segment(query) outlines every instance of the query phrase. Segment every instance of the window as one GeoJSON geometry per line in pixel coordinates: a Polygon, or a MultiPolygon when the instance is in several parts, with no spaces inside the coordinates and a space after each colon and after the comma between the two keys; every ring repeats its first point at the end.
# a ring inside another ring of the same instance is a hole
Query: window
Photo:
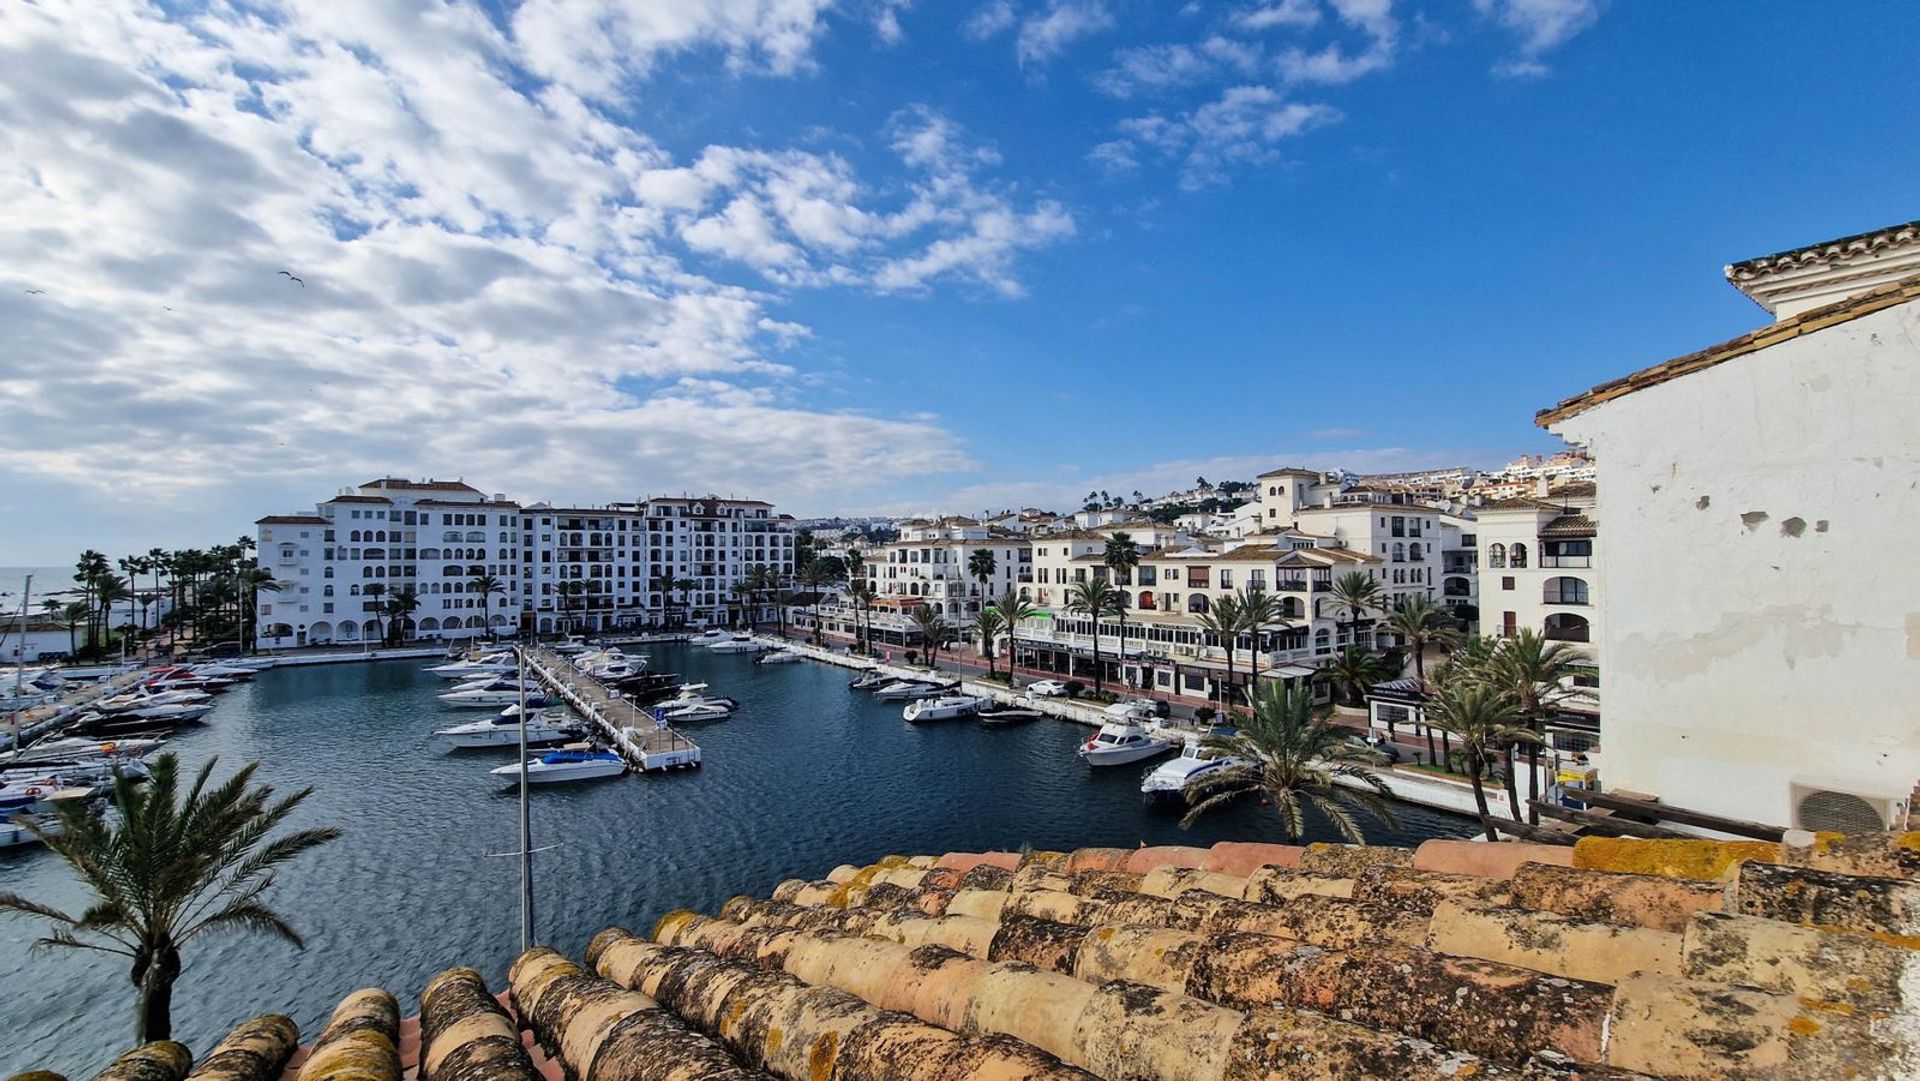
{"type": "Polygon", "coordinates": [[[1506,611],[1502,613],[1501,635],[1511,637],[1517,633],[1517,621],[1516,612],[1506,611]]]}
{"type": "Polygon", "coordinates": [[[1491,569],[1501,569],[1507,567],[1507,550],[1505,544],[1495,543],[1489,547],[1487,555],[1487,566],[1491,569]]]}
{"type": "Polygon", "coordinates": [[[1209,611],[1209,601],[1205,594],[1196,593],[1188,596],[1187,603],[1187,612],[1195,614],[1203,614],[1209,611]]]}
{"type": "Polygon", "coordinates": [[[1588,584],[1581,578],[1560,576],[1548,579],[1544,585],[1543,603],[1563,605],[1586,605],[1590,603],[1588,584]]]}
{"type": "Polygon", "coordinates": [[[1232,571],[1230,568],[1224,568],[1220,571],[1219,578],[1219,587],[1228,589],[1233,588],[1232,571]]]}
{"type": "Polygon", "coordinates": [[[1391,557],[1394,562],[1403,562],[1406,558],[1406,549],[1404,543],[1397,541],[1393,543],[1391,551],[1391,557]]]}
{"type": "Polygon", "coordinates": [[[1502,576],[1501,581],[1501,589],[1509,591],[1515,589],[1515,578],[1512,576],[1502,576]]]}
{"type": "Polygon", "coordinates": [[[1525,545],[1521,543],[1514,543],[1510,548],[1508,553],[1509,565],[1514,568],[1526,568],[1528,553],[1525,545]]]}

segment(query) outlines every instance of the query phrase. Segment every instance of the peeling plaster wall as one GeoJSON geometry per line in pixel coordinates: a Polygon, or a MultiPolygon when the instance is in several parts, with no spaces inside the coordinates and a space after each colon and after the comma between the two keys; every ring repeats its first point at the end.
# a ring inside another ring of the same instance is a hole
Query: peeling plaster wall
{"type": "Polygon", "coordinates": [[[1601,692],[1606,716],[1603,773],[1607,786],[1656,793],[1673,804],[1792,825],[1790,784],[1797,780],[1867,794],[1905,797],[1920,780],[1920,461],[1920,304],[1910,302],[1607,402],[1552,426],[1556,433],[1595,452],[1600,469],[1596,562],[1606,569],[1609,618],[1599,631],[1609,664],[1601,692]]]}

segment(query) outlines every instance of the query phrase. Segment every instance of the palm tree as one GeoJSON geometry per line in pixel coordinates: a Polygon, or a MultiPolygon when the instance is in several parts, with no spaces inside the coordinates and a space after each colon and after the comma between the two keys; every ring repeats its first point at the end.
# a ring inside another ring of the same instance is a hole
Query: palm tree
{"type": "Polygon", "coordinates": [[[994,638],[1005,627],[1005,620],[995,608],[987,605],[976,615],[972,629],[979,640],[981,651],[987,662],[989,670],[989,679],[998,679],[995,665],[994,638]]]}
{"type": "MultiPolygon", "coordinates": [[[[1111,535],[1106,542],[1103,554],[1103,564],[1111,570],[1117,583],[1123,586],[1132,585],[1132,576],[1140,561],[1140,550],[1138,545],[1127,532],[1121,531],[1111,535]]],[[[1119,633],[1118,651],[1123,667],[1126,650],[1126,623],[1125,616],[1127,596],[1123,589],[1119,595],[1119,603],[1116,607],[1119,633]]]]}
{"type": "Polygon", "coordinates": [[[90,609],[84,601],[69,602],[64,604],[56,600],[43,601],[43,609],[68,629],[70,643],[69,656],[78,655],[79,647],[76,632],[90,617],[90,609]]]}
{"type": "Polygon", "coordinates": [[[1382,592],[1381,584],[1366,571],[1352,571],[1340,575],[1332,584],[1331,597],[1336,603],[1346,608],[1351,618],[1347,625],[1348,629],[1357,629],[1358,622],[1366,612],[1378,607],[1382,592]]]}
{"type": "Polygon", "coordinates": [[[99,576],[93,583],[93,598],[98,610],[98,621],[101,632],[101,648],[110,640],[111,628],[111,614],[114,604],[128,598],[130,594],[126,580],[109,572],[99,576]]]}
{"type": "Polygon", "coordinates": [[[872,603],[876,596],[875,590],[870,580],[863,576],[852,578],[847,588],[847,595],[855,603],[857,620],[856,637],[857,648],[862,652],[871,653],[870,613],[872,603]]]}
{"type": "Polygon", "coordinates": [[[679,602],[685,610],[682,617],[683,626],[690,616],[691,602],[689,593],[700,585],[696,580],[681,577],[669,579],[668,585],[671,590],[676,591],[680,594],[679,602]]]}
{"type": "Polygon", "coordinates": [[[775,608],[779,636],[785,641],[787,635],[787,614],[797,595],[783,587],[776,587],[770,598],[775,608]]]}
{"type": "Polygon", "coordinates": [[[989,581],[998,569],[996,557],[991,549],[977,548],[969,555],[966,566],[967,573],[979,582],[980,594],[983,599],[988,596],[989,581]]]}
{"type": "Polygon", "coordinates": [[[82,586],[82,601],[86,606],[88,613],[86,624],[86,649],[90,654],[96,647],[95,626],[92,617],[94,606],[94,592],[96,583],[109,573],[111,565],[106,555],[93,549],[86,549],[76,561],[73,581],[82,586]]]}
{"type": "Polygon", "coordinates": [[[145,558],[136,554],[116,559],[116,565],[124,576],[127,584],[128,616],[128,625],[135,625],[137,618],[135,609],[138,590],[138,575],[146,571],[146,563],[145,558]]]}
{"type": "Polygon", "coordinates": [[[811,603],[813,618],[812,637],[816,646],[824,644],[824,638],[819,618],[819,604],[824,586],[841,578],[844,570],[828,557],[815,556],[801,568],[800,579],[812,593],[811,603]]]}
{"type": "Polygon", "coordinates": [[[755,563],[748,567],[742,581],[747,586],[749,601],[748,623],[750,631],[757,632],[757,624],[761,607],[765,593],[777,586],[777,578],[765,563],[755,563]]]}
{"type": "Polygon", "coordinates": [[[1413,595],[1404,598],[1387,613],[1386,628],[1409,644],[1413,652],[1417,678],[1424,690],[1426,683],[1423,655],[1430,644],[1448,648],[1461,641],[1452,616],[1435,606],[1423,596],[1413,595]]]}
{"type": "Polygon", "coordinates": [[[506,591],[504,583],[494,575],[484,572],[470,577],[468,581],[468,591],[479,593],[482,601],[483,611],[483,627],[488,637],[492,637],[490,605],[492,595],[498,594],[504,595],[506,591]]]}
{"type": "Polygon", "coordinates": [[[1350,705],[1363,705],[1365,695],[1372,685],[1390,676],[1382,659],[1362,646],[1349,645],[1335,655],[1324,670],[1340,690],[1345,691],[1350,705]]]}
{"type": "Polygon", "coordinates": [[[136,1041],[143,1043],[170,1038],[172,988],[182,969],[180,949],[203,935],[248,931],[276,936],[303,948],[301,936],[264,900],[277,868],[340,835],[336,828],[301,829],[270,838],[312,791],[308,788],[276,801],[270,786],[251,784],[257,764],[249,764],[221,783],[210,784],[216,760],[208,760],[184,795],[179,790],[178,763],[172,754],[160,754],[151,761],[151,782],[139,787],[122,778],[115,782],[117,814],[107,814],[96,802],[62,802],[55,824],[27,817],[27,828],[50,850],[63,857],[93,897],[79,916],[9,893],[0,893],[0,909],[34,915],[54,925],[35,947],[90,950],[129,958],[131,981],[138,990],[136,1041]]]}
{"type": "Polygon", "coordinates": [[[1009,587],[994,601],[993,608],[1000,617],[1008,639],[1009,683],[1013,683],[1016,657],[1015,646],[1016,631],[1021,622],[1032,617],[1036,610],[1015,588],[1009,587]]]}
{"type": "Polygon", "coordinates": [[[1516,742],[1533,743],[1537,737],[1516,723],[1521,717],[1517,701],[1509,690],[1485,681],[1460,679],[1447,681],[1425,704],[1424,712],[1430,726],[1440,728],[1460,743],[1478,811],[1488,840],[1498,842],[1498,833],[1489,821],[1490,813],[1483,781],[1496,746],[1510,746],[1516,742]]]}
{"type": "Polygon", "coordinates": [[[258,595],[263,592],[278,593],[285,588],[284,584],[275,579],[270,571],[256,566],[250,566],[240,571],[237,576],[237,584],[240,588],[243,614],[241,641],[242,648],[252,647],[257,653],[258,623],[258,595]]]}
{"type": "Polygon", "coordinates": [[[1234,595],[1234,605],[1240,612],[1240,629],[1249,636],[1253,646],[1254,656],[1250,663],[1250,680],[1258,681],[1257,663],[1259,650],[1259,636],[1262,629],[1280,619],[1281,603],[1278,598],[1268,594],[1260,587],[1249,584],[1234,595]]]}
{"type": "Polygon", "coordinates": [[[951,636],[952,629],[938,609],[929,604],[914,609],[913,620],[922,642],[928,665],[937,669],[938,652],[951,636]]]}
{"type": "Polygon", "coordinates": [[[1100,618],[1121,611],[1118,589],[1103,579],[1095,578],[1086,581],[1072,583],[1066,594],[1066,610],[1074,614],[1088,616],[1092,622],[1092,655],[1095,691],[1100,692],[1103,686],[1103,675],[1100,651],[1100,618]]]}
{"type": "Polygon", "coordinates": [[[1311,805],[1329,818],[1346,841],[1365,844],[1365,834],[1353,811],[1357,809],[1391,828],[1398,823],[1386,800],[1392,793],[1385,781],[1364,766],[1382,761],[1379,754],[1349,740],[1346,730],[1315,711],[1309,688],[1272,682],[1257,687],[1250,697],[1254,717],[1232,735],[1209,735],[1202,746],[1239,759],[1244,763],[1208,774],[1192,784],[1187,793],[1190,809],[1180,824],[1187,828],[1209,811],[1254,793],[1272,802],[1289,842],[1298,843],[1304,833],[1304,810],[1311,805]],[[1340,777],[1359,781],[1366,790],[1350,788],[1338,783],[1340,777]]]}
{"type": "Polygon", "coordinates": [[[384,607],[385,613],[389,616],[388,637],[396,647],[404,637],[406,628],[413,613],[419,609],[421,603],[414,586],[403,586],[392,595],[384,607]]]}
{"type": "MultiPolygon", "coordinates": [[[[1567,695],[1567,684],[1577,672],[1590,662],[1585,653],[1563,642],[1551,641],[1530,628],[1522,628],[1517,634],[1499,640],[1488,673],[1488,677],[1513,693],[1527,729],[1535,738],[1527,743],[1527,762],[1529,773],[1528,795],[1531,802],[1539,798],[1539,747],[1544,737],[1544,722],[1547,706],[1567,695]]],[[[1529,807],[1529,823],[1538,825],[1538,811],[1529,807]]]]}
{"type": "MultiPolygon", "coordinates": [[[[384,584],[378,582],[365,586],[363,595],[371,598],[369,610],[376,614],[375,625],[379,622],[378,617],[384,615],[383,598],[386,592],[386,588],[384,584]]],[[[363,628],[362,639],[366,640],[366,632],[363,628]]],[[[382,628],[382,636],[384,641],[384,628],[382,628]]]]}
{"type": "Polygon", "coordinates": [[[1224,707],[1230,716],[1237,693],[1235,689],[1235,642],[1242,626],[1242,618],[1238,606],[1238,599],[1233,595],[1227,595],[1212,602],[1206,611],[1199,614],[1195,622],[1225,649],[1227,668],[1226,684],[1220,697],[1224,707]]]}

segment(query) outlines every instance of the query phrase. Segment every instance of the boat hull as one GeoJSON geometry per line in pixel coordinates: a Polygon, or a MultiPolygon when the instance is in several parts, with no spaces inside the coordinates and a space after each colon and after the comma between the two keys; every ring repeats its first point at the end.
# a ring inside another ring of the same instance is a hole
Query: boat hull
{"type": "Polygon", "coordinates": [[[1093,767],[1103,767],[1124,765],[1142,761],[1167,753],[1172,747],[1169,743],[1151,742],[1146,744],[1094,749],[1083,748],[1076,753],[1086,764],[1093,767]]]}

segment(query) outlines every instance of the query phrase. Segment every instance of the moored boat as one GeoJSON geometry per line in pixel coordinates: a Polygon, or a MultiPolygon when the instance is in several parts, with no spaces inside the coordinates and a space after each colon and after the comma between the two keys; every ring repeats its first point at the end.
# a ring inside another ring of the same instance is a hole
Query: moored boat
{"type": "Polygon", "coordinates": [[[763,653],[755,659],[755,665],[764,665],[794,663],[804,659],[802,655],[792,650],[784,648],[774,648],[763,653]]]}
{"type": "Polygon", "coordinates": [[[746,634],[737,634],[709,644],[707,648],[714,653],[757,653],[768,649],[766,645],[746,634]]]}
{"type": "MultiPolygon", "coordinates": [[[[531,784],[560,783],[620,776],[626,771],[626,764],[617,754],[583,745],[574,745],[530,759],[526,763],[527,780],[531,784]]],[[[516,762],[488,770],[491,775],[517,783],[522,765],[516,762]]]]}
{"type": "Polygon", "coordinates": [[[1022,723],[1041,718],[1043,714],[1037,709],[1029,706],[1009,705],[998,705],[978,710],[974,716],[982,725],[991,727],[1004,726],[1022,723]]]}
{"type": "Polygon", "coordinates": [[[1179,756],[1155,767],[1146,774],[1139,789],[1149,801],[1170,801],[1183,799],[1190,784],[1197,779],[1244,764],[1243,760],[1231,755],[1225,755],[1206,748],[1197,741],[1187,741],[1179,756]]]}
{"type": "Polygon", "coordinates": [[[1090,766],[1114,766],[1140,761],[1165,753],[1172,745],[1172,741],[1163,735],[1152,733],[1142,725],[1132,722],[1110,722],[1103,725],[1097,734],[1081,745],[1075,753],[1090,766]]]}
{"type": "Polygon", "coordinates": [[[739,702],[729,697],[706,694],[709,685],[702,683],[681,685],[678,695],[652,707],[656,716],[670,724],[720,720],[726,719],[739,709],[739,702]]]}
{"type": "Polygon", "coordinates": [[[958,682],[941,682],[925,679],[910,679],[896,679],[874,691],[874,698],[883,701],[900,701],[937,696],[958,687],[958,682]]]}
{"type": "Polygon", "coordinates": [[[540,687],[536,684],[523,685],[516,679],[495,679],[483,683],[479,682],[463,685],[452,691],[435,696],[445,705],[454,708],[496,708],[518,703],[523,694],[531,698],[540,694],[540,687]]]}
{"type": "Polygon", "coordinates": [[[876,690],[890,683],[895,682],[896,678],[878,667],[864,671],[848,683],[849,689],[862,690],[876,690]]]}
{"type": "MultiPolygon", "coordinates": [[[[497,716],[483,720],[436,730],[433,734],[458,750],[517,746],[521,739],[518,704],[508,707],[497,716]]],[[[577,716],[562,705],[543,709],[529,717],[526,724],[526,740],[531,745],[577,740],[586,732],[577,716]]]]}
{"type": "Polygon", "coordinates": [[[982,704],[982,700],[973,696],[944,694],[912,701],[903,708],[903,719],[910,723],[957,719],[973,715],[982,704]]]}

